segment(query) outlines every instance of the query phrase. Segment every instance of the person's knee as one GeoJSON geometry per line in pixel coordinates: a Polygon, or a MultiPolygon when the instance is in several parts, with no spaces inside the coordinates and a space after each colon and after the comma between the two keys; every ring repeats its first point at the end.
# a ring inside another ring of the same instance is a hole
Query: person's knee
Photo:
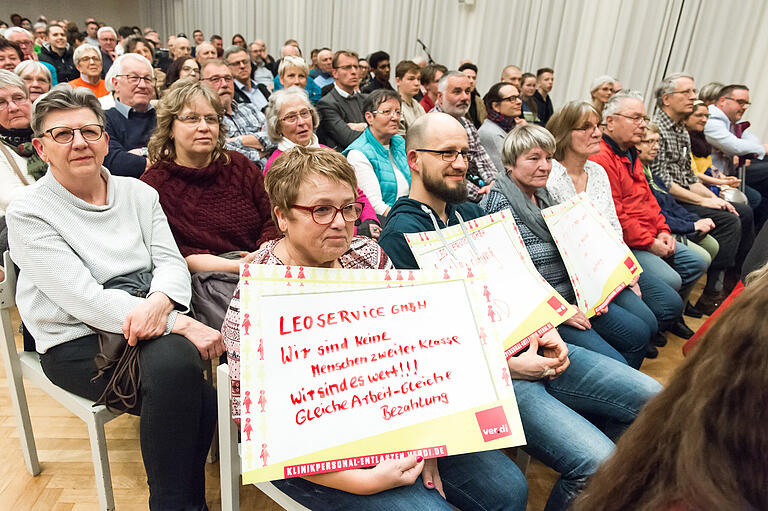
{"type": "Polygon", "coordinates": [[[149,383],[157,382],[163,384],[170,382],[177,387],[201,380],[202,367],[198,350],[189,340],[182,336],[174,334],[170,334],[151,341],[142,349],[140,358],[142,371],[142,381],[149,383]]]}

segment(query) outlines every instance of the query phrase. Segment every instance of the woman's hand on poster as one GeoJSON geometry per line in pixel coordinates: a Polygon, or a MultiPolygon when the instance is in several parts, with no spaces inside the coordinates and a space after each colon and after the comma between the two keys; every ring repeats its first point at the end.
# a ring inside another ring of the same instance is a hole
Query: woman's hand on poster
{"type": "Polygon", "coordinates": [[[413,484],[421,473],[425,464],[425,460],[420,456],[411,455],[405,458],[399,459],[388,459],[381,462],[373,468],[370,472],[373,479],[373,486],[371,494],[402,486],[413,484]]]}
{"type": "Polygon", "coordinates": [[[591,329],[591,324],[589,320],[581,310],[577,310],[576,314],[564,322],[564,323],[580,330],[591,329]]]}
{"type": "Polygon", "coordinates": [[[440,495],[445,499],[445,495],[443,489],[442,481],[441,481],[438,469],[437,459],[425,459],[422,475],[423,484],[428,489],[433,490],[437,490],[440,495]]]}
{"type": "Polygon", "coordinates": [[[557,343],[550,338],[546,341],[537,336],[533,336],[527,351],[517,356],[508,359],[508,365],[512,379],[519,379],[531,381],[536,381],[545,378],[557,377],[559,370],[567,358],[567,349],[563,344],[561,349],[556,346],[557,343]],[[539,349],[540,343],[547,348],[544,352],[540,354],[539,349]]]}

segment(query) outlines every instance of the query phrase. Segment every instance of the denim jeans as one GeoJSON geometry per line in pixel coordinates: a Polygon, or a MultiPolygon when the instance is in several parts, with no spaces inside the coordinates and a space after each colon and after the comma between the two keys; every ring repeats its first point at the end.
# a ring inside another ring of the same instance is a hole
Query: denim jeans
{"type": "MultiPolygon", "coordinates": [[[[199,351],[189,340],[179,335],[171,334],[139,343],[141,376],[138,410],[130,410],[132,414],[140,413],[140,444],[150,492],[149,505],[151,510],[199,511],[205,507],[204,469],[217,418],[216,392],[204,379],[199,351]]],[[[41,365],[46,375],[53,383],[66,390],[87,399],[96,400],[105,389],[110,374],[91,382],[97,371],[93,357],[99,352],[96,334],[69,341],[54,347],[41,356],[41,365]]]]}
{"type": "Polygon", "coordinates": [[[514,380],[513,384],[527,441],[526,452],[560,473],[560,478],[553,487],[545,511],[565,510],[574,498],[585,486],[587,479],[612,452],[615,440],[633,421],[646,402],[661,390],[661,386],[653,379],[628,366],[594,352],[568,344],[570,365],[561,376],[553,380],[530,381],[514,380]],[[605,435],[582,415],[598,416],[607,420],[605,435]]]}
{"type": "Polygon", "coordinates": [[[651,272],[647,271],[643,271],[640,275],[639,280],[642,296],[642,300],[650,309],[659,322],[659,330],[666,330],[670,324],[680,318],[682,315],[684,305],[681,297],[677,291],[651,272]]]}
{"type": "Polygon", "coordinates": [[[500,451],[494,450],[482,452],[438,458],[438,469],[446,497],[442,498],[436,490],[426,488],[420,476],[413,485],[402,486],[371,495],[359,495],[319,485],[300,478],[273,481],[274,485],[292,498],[313,511],[345,509],[379,511],[417,510],[422,511],[451,511],[452,505],[463,510],[512,510],[525,511],[528,489],[525,477],[514,462],[500,451]]]}
{"type": "Polygon", "coordinates": [[[695,282],[705,273],[709,265],[707,258],[703,258],[697,253],[682,243],[676,243],[675,253],[670,259],[665,260],[647,251],[633,250],[633,253],[638,260],[643,270],[651,273],[662,280],[686,298],[695,282]]]}

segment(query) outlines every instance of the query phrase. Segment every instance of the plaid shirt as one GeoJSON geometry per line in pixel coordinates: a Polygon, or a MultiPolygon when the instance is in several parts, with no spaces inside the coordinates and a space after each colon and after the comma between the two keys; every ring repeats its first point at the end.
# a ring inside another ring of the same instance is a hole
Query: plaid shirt
{"type": "Polygon", "coordinates": [[[698,178],[693,173],[691,165],[691,146],[690,137],[682,121],[676,125],[672,120],[663,110],[659,109],[654,116],[654,121],[660,130],[660,147],[657,157],[651,164],[650,168],[654,176],[659,177],[668,188],[674,183],[684,188],[688,189],[690,185],[698,182],[698,178]]]}
{"type": "MultiPolygon", "coordinates": [[[[232,114],[226,114],[222,120],[227,130],[227,137],[237,137],[243,135],[255,135],[264,150],[264,154],[269,154],[275,145],[267,135],[265,131],[266,117],[255,106],[245,103],[240,104],[232,102],[232,114]]],[[[267,158],[261,156],[260,150],[242,144],[239,139],[225,144],[226,149],[239,152],[258,165],[263,170],[266,164],[267,158]]]]}
{"type": "MultiPolygon", "coordinates": [[[[473,173],[480,176],[486,184],[490,184],[494,180],[497,171],[495,166],[486,151],[484,147],[480,144],[478,132],[473,123],[464,116],[457,118],[464,128],[468,136],[469,156],[468,168],[467,173],[473,173]]],[[[482,196],[479,192],[479,188],[473,183],[467,180],[468,200],[476,203],[480,201],[482,196]]],[[[440,106],[436,105],[430,112],[441,112],[440,106]]]]}

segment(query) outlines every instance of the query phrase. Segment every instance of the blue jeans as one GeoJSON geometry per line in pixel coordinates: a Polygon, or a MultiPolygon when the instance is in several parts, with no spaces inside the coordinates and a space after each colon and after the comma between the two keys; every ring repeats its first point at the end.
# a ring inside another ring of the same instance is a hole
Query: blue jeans
{"type": "Polygon", "coordinates": [[[313,510],[329,510],[346,509],[380,511],[401,510],[452,510],[451,505],[463,510],[510,510],[525,511],[528,491],[526,479],[515,463],[500,451],[494,450],[482,452],[438,458],[438,468],[446,498],[442,498],[436,490],[426,489],[420,476],[413,485],[402,486],[371,495],[359,495],[319,485],[300,478],[272,481],[275,486],[306,507],[313,510]]]}
{"type": "Polygon", "coordinates": [[[642,294],[642,300],[651,310],[659,322],[659,330],[666,330],[669,324],[679,319],[682,315],[684,305],[681,297],[678,292],[650,271],[644,271],[640,274],[639,283],[642,294]]]}
{"type": "Polygon", "coordinates": [[[675,254],[666,261],[647,251],[633,250],[633,253],[640,263],[644,271],[649,272],[661,279],[671,287],[685,296],[693,285],[706,271],[708,267],[707,261],[685,245],[677,242],[675,254]]]}
{"type": "Polygon", "coordinates": [[[578,346],[591,351],[613,359],[624,364],[628,363],[625,358],[593,329],[581,330],[566,324],[562,324],[557,327],[558,332],[563,340],[570,345],[578,346]]]}
{"type": "Polygon", "coordinates": [[[615,440],[633,421],[646,402],[661,390],[661,386],[653,379],[628,366],[588,350],[568,344],[570,365],[561,376],[553,380],[530,381],[514,380],[513,384],[527,441],[526,452],[560,473],[560,478],[553,487],[545,511],[565,510],[574,498],[585,486],[587,479],[612,452],[615,440]],[[607,436],[581,415],[598,416],[607,420],[606,429],[607,436]]]}
{"type": "MultiPolygon", "coordinates": [[[[607,312],[599,316],[595,316],[590,319],[593,329],[623,356],[629,365],[635,369],[639,368],[643,360],[648,345],[651,339],[652,331],[647,320],[642,319],[630,310],[626,309],[614,301],[609,306],[607,312]]],[[[628,295],[619,300],[630,304],[644,313],[646,308],[642,307],[641,300],[634,300],[628,295]]],[[[635,294],[630,290],[624,289],[619,295],[635,294]]]]}

